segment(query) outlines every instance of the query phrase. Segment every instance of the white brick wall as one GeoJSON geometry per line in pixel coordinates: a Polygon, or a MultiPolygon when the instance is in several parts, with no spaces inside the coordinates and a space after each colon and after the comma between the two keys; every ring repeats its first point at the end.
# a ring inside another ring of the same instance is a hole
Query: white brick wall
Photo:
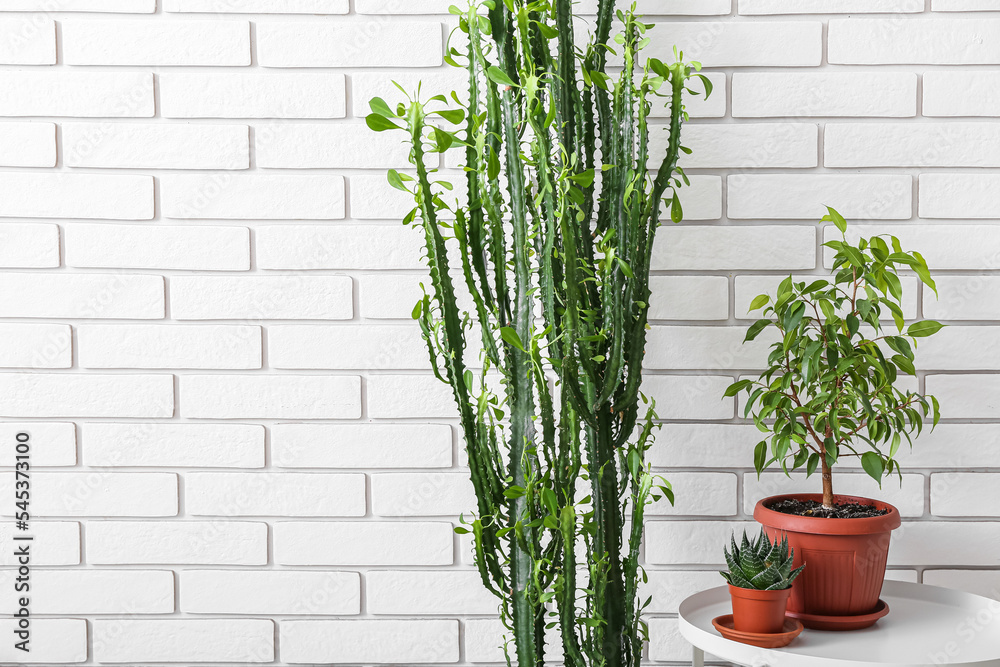
{"type": "MultiPolygon", "coordinates": [[[[0,9],[0,499],[10,497],[14,433],[28,429],[34,442],[35,494],[34,661],[46,664],[474,664],[503,662],[495,601],[482,591],[464,540],[452,533],[459,514],[475,508],[448,389],[430,376],[426,351],[409,316],[422,280],[422,238],[397,222],[413,203],[384,184],[384,169],[406,167],[407,150],[396,134],[370,134],[363,123],[369,97],[402,100],[392,83],[465,95],[463,74],[441,64],[451,0],[2,0],[0,9]]],[[[984,0],[639,0],[653,18],[651,52],[670,59],[674,43],[703,64],[717,91],[710,101],[692,100],[683,161],[693,184],[682,192],[687,221],[663,227],[656,243],[646,384],[664,424],[650,459],[674,484],[678,504],[651,507],[647,545],[653,663],[687,658],[673,615],[684,596],[722,581],[715,572],[728,531],[748,525],[753,503],[763,495],[815,487],[814,481],[751,474],[752,446],[760,436],[720,394],[732,379],[762,366],[766,344],[742,347],[748,300],[788,275],[821,274],[830,260],[819,244],[832,237],[815,223],[830,204],[852,218],[853,234],[889,231],[925,255],[937,275],[941,300],[909,278],[906,314],[944,320],[952,326],[923,344],[920,387],[939,395],[946,421],[903,456],[907,474],[879,490],[848,462],[838,488],[894,501],[906,517],[891,552],[891,576],[1000,595],[1000,318],[1000,73],[1000,1],[984,0]]],[[[444,155],[440,177],[460,182],[459,154],[444,155]]],[[[0,503],[0,541],[10,544],[12,504],[0,503]]],[[[12,553],[0,550],[0,590],[10,590],[12,553]]],[[[2,643],[0,663],[23,661],[2,643]]],[[[4,592],[0,612],[11,613],[14,600],[4,592]]]]}

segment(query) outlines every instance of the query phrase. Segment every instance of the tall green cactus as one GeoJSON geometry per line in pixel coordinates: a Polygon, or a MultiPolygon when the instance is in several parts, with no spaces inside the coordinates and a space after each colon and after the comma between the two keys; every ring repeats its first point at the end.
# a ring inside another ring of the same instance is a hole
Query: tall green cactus
{"type": "Polygon", "coordinates": [[[564,662],[571,667],[638,667],[645,633],[638,592],[644,509],[662,495],[673,501],[669,483],[651,474],[644,458],[654,430],[654,403],[639,392],[649,304],[649,269],[663,200],[677,222],[682,216],[675,190],[688,180],[677,163],[681,152],[682,96],[691,77],[701,77],[709,95],[710,85],[693,64],[638,61],[649,27],[630,9],[615,12],[614,0],[600,0],[594,35],[582,49],[575,43],[571,0],[486,0],[465,10],[454,8],[466,50],[449,49],[448,63],[468,70],[469,103],[439,95],[425,102],[418,97],[393,109],[381,99],[372,99],[368,126],[377,131],[400,129],[408,132],[415,175],[389,172],[390,184],[413,195],[416,205],[404,222],[422,226],[432,287],[415,308],[437,377],[452,385],[479,507],[458,531],[471,534],[482,583],[501,600],[502,617],[515,645],[507,660],[523,667],[543,665],[546,629],[557,628],[564,662]],[[464,149],[464,198],[452,202],[452,183],[439,178],[427,155],[464,149]],[[651,156],[649,116],[653,97],[665,97],[669,115],[666,153],[651,156]],[[472,309],[461,309],[455,280],[470,293],[472,309]],[[617,74],[607,73],[608,57],[615,58],[617,74]]]}

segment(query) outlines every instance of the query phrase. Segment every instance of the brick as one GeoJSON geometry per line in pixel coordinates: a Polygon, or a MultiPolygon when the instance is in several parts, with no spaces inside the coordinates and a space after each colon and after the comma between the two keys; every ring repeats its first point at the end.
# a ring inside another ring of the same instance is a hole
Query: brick
{"type": "Polygon", "coordinates": [[[368,377],[368,416],[374,418],[458,418],[457,410],[451,389],[431,375],[379,375],[368,377]]]}
{"type": "MultiPolygon", "coordinates": [[[[4,642],[0,647],[0,660],[20,663],[25,660],[31,663],[39,662],[56,663],[84,663],[88,658],[87,622],[82,619],[32,619],[31,624],[30,653],[26,653],[14,647],[15,641],[4,642]]],[[[0,623],[0,632],[9,637],[13,637],[18,625],[18,619],[2,619],[0,623]]]]}
{"type": "Polygon", "coordinates": [[[646,608],[646,613],[653,614],[669,613],[676,614],[681,602],[690,596],[705,590],[719,586],[721,578],[717,570],[703,571],[691,570],[675,571],[647,569],[648,583],[640,584],[639,595],[641,599],[651,598],[650,606],[646,608]]]}
{"type": "MultiPolygon", "coordinates": [[[[702,175],[689,176],[690,185],[685,185],[677,191],[680,196],[684,220],[716,220],[722,217],[723,212],[722,199],[722,180],[720,176],[702,175]]],[[[665,205],[661,207],[662,222],[670,220],[669,207],[665,205]]]]}
{"type": "Polygon", "coordinates": [[[105,122],[101,123],[64,123],[62,127],[65,164],[74,167],[172,169],[247,169],[249,165],[249,133],[246,125],[146,124],[105,122]]]}
{"type": "Polygon", "coordinates": [[[358,276],[360,299],[360,315],[366,319],[399,319],[412,321],[411,315],[417,301],[422,299],[421,284],[429,285],[429,275],[388,273],[371,273],[358,276]]]}
{"type": "MultiPolygon", "coordinates": [[[[834,477],[834,491],[838,494],[863,497],[876,497],[895,506],[903,517],[921,517],[924,513],[924,476],[906,473],[901,480],[894,476],[885,480],[880,488],[867,474],[838,472],[834,477]]],[[[809,479],[802,473],[792,473],[791,479],[781,472],[763,473],[759,480],[756,473],[744,474],[744,512],[751,516],[758,501],[771,496],[795,493],[822,493],[822,482],[818,474],[809,479]]],[[[748,464],[753,453],[749,449],[745,452],[748,464]]]]}
{"type": "Polygon", "coordinates": [[[671,63],[673,59],[673,45],[684,52],[686,57],[701,62],[705,67],[796,66],[819,66],[822,59],[822,23],[813,21],[738,23],[736,22],[695,22],[655,23],[652,34],[655,38],[644,54],[671,63]]]}
{"type": "Polygon", "coordinates": [[[643,368],[668,370],[685,369],[690,370],[699,369],[706,370],[763,369],[767,367],[767,358],[770,346],[777,337],[768,332],[752,342],[743,343],[746,332],[745,327],[689,326],[656,326],[649,331],[647,348],[643,363],[643,368]]]}
{"type": "Polygon", "coordinates": [[[924,0],[739,0],[739,13],[743,15],[808,14],[852,13],[915,13],[924,11],[924,0]]]}
{"type": "Polygon", "coordinates": [[[149,176],[137,175],[72,174],[64,173],[25,173],[5,172],[0,175],[0,217],[59,218],[113,219],[122,220],[148,220],[153,218],[153,179],[149,176]]]}
{"type": "Polygon", "coordinates": [[[734,399],[723,397],[725,390],[733,381],[732,377],[702,375],[698,376],[654,375],[646,374],[643,380],[643,392],[656,399],[658,416],[662,419],[713,420],[730,419],[734,416],[734,399]]]}
{"type": "MultiPolygon", "coordinates": [[[[281,565],[350,565],[391,566],[414,565],[450,565],[454,563],[452,523],[444,522],[409,522],[278,522],[274,524],[274,561],[281,565]]],[[[281,659],[290,660],[286,654],[281,659]]],[[[364,660],[372,661],[370,655],[364,660]]]]}
{"type": "Polygon", "coordinates": [[[351,572],[271,571],[184,570],[180,574],[180,609],[186,613],[205,614],[316,615],[343,615],[360,613],[360,574],[351,572]]]}
{"type": "Polygon", "coordinates": [[[942,423],[932,430],[925,430],[915,441],[912,449],[902,448],[897,457],[905,469],[922,468],[944,469],[951,468],[993,468],[1000,467],[1000,424],[962,424],[942,423]],[[956,447],[955,442],[977,442],[977,447],[956,447]]]}
{"type": "MultiPolygon", "coordinates": [[[[155,9],[155,0],[59,0],[58,7],[59,12],[102,12],[125,13],[153,13],[155,9]]],[[[52,5],[51,0],[7,0],[0,11],[51,11],[52,5]]]]}
{"type": "Polygon", "coordinates": [[[464,473],[377,473],[371,475],[373,513],[378,516],[456,516],[475,512],[477,505],[474,489],[468,474],[464,473]]]}
{"type": "Polygon", "coordinates": [[[387,22],[381,21],[315,22],[258,22],[257,27],[258,64],[267,67],[432,67],[442,65],[443,28],[438,22],[387,22]]]}
{"type": "MultiPolygon", "coordinates": [[[[178,515],[178,483],[176,474],[166,473],[91,472],[35,472],[32,476],[32,494],[31,511],[33,516],[146,517],[170,517],[178,515]]],[[[14,472],[0,474],[0,487],[8,497],[14,497],[14,472]]],[[[12,516],[14,507],[2,510],[4,515],[12,516]]]]}
{"type": "Polygon", "coordinates": [[[760,270],[775,269],[790,270],[815,268],[816,231],[813,227],[799,226],[710,227],[705,226],[661,227],[654,243],[652,265],[653,270],[736,270],[741,269],[760,270]]]}
{"type": "MultiPolygon", "coordinates": [[[[64,615],[87,614],[168,614],[174,612],[174,577],[171,571],[143,570],[86,570],[74,569],[65,571],[55,570],[35,570],[31,577],[31,612],[38,614],[57,614],[64,615]]],[[[0,581],[6,589],[13,590],[16,571],[5,571],[0,574],[0,581]]],[[[9,596],[0,607],[5,615],[15,613],[14,596],[9,596]]]]}
{"type": "Polygon", "coordinates": [[[136,319],[160,319],[164,317],[164,279],[159,276],[124,274],[71,274],[5,273],[0,276],[0,316],[35,318],[136,319]]]}
{"type": "MultiPolygon", "coordinates": [[[[850,225],[846,237],[855,244],[861,236],[867,237],[876,234],[891,234],[899,239],[904,250],[909,251],[917,250],[924,256],[932,272],[948,269],[983,269],[1000,268],[1000,253],[996,253],[993,241],[997,227],[989,225],[906,225],[850,225]]],[[[841,238],[840,233],[831,225],[825,229],[824,241],[841,238]]],[[[829,266],[832,261],[832,255],[828,249],[824,251],[824,265],[829,266]]]]}
{"type": "Polygon", "coordinates": [[[54,268],[60,266],[59,227],[54,224],[5,222],[0,228],[0,268],[54,268]]]}
{"type": "MultiPolygon", "coordinates": [[[[257,166],[267,168],[312,168],[367,169],[403,168],[408,166],[409,144],[401,140],[399,134],[394,132],[374,133],[363,123],[327,125],[274,123],[255,127],[256,154],[257,166]]],[[[436,166],[433,154],[427,162],[428,167],[436,166]]]]}
{"type": "Polygon", "coordinates": [[[870,117],[911,117],[917,114],[917,74],[901,72],[756,72],[733,74],[732,107],[734,117],[830,117],[837,116],[870,117]]]}
{"type": "Polygon", "coordinates": [[[429,369],[430,365],[427,349],[419,328],[413,325],[322,326],[312,324],[308,325],[271,326],[268,330],[269,363],[274,369],[429,369]]]}
{"type": "Polygon", "coordinates": [[[15,465],[15,447],[17,434],[26,433],[30,436],[31,458],[31,467],[44,467],[72,466],[77,464],[76,443],[76,431],[75,424],[68,422],[0,422],[0,465],[10,467],[15,465]]]}
{"type": "Polygon", "coordinates": [[[450,425],[439,424],[278,424],[271,427],[271,449],[273,465],[286,468],[445,468],[452,466],[452,433],[450,425]]]}
{"type": "Polygon", "coordinates": [[[78,327],[79,364],[84,368],[147,368],[154,369],[177,368],[206,369],[261,369],[261,328],[252,326],[205,325],[117,325],[83,325],[78,327]]]}
{"type": "MultiPolygon", "coordinates": [[[[651,620],[649,624],[649,658],[654,661],[686,661],[691,659],[691,646],[680,632],[677,619],[660,618],[651,620]]],[[[707,659],[713,659],[707,655],[707,659]]]]}
{"type": "Polygon", "coordinates": [[[161,564],[264,565],[267,561],[267,524],[254,522],[229,522],[217,521],[92,521],[88,523],[86,538],[88,562],[92,564],[161,564]]]}
{"type": "Polygon", "coordinates": [[[649,315],[650,320],[727,320],[729,311],[729,281],[723,276],[651,276],[650,281],[651,296],[649,315]]]}
{"type": "Polygon", "coordinates": [[[21,167],[55,167],[56,161],[55,124],[42,122],[0,122],[0,166],[21,167]]]}
{"type": "Polygon", "coordinates": [[[924,584],[960,590],[977,595],[983,596],[995,600],[1000,600],[1000,571],[968,570],[924,570],[923,579],[924,584]]]}
{"type": "Polygon", "coordinates": [[[902,21],[896,18],[874,19],[830,19],[828,30],[828,61],[833,64],[921,64],[944,65],[971,64],[1000,64],[1000,45],[990,40],[984,40],[982,36],[1000,30],[1000,19],[948,19],[937,17],[931,19],[909,19],[902,21]]]}
{"type": "Polygon", "coordinates": [[[936,473],[931,476],[931,512],[934,516],[953,517],[986,517],[991,518],[995,516],[995,508],[1000,500],[999,489],[1000,475],[987,473],[957,473],[936,473]]]}
{"type": "MultiPolygon", "coordinates": [[[[644,15],[725,15],[730,13],[732,9],[732,0],[637,0],[637,13],[644,15]]],[[[596,14],[597,6],[597,0],[583,0],[579,4],[579,9],[575,9],[577,13],[596,14]]]]}
{"type": "Polygon", "coordinates": [[[270,376],[232,375],[187,375],[180,378],[181,414],[189,418],[229,419],[236,418],[315,419],[356,419],[361,417],[361,395],[360,378],[353,376],[324,376],[292,375],[270,376]]]}
{"type": "Polygon", "coordinates": [[[0,72],[0,86],[6,92],[0,102],[0,115],[9,116],[137,117],[147,118],[154,116],[153,75],[149,72],[98,72],[58,70],[43,72],[32,70],[8,70],[0,72]]]}
{"type": "Polygon", "coordinates": [[[70,65],[130,65],[153,66],[194,65],[205,66],[250,66],[250,31],[248,22],[220,20],[206,21],[178,21],[160,19],[155,21],[139,20],[67,20],[61,22],[62,53],[64,62],[70,65]]]}
{"type": "Polygon", "coordinates": [[[161,177],[162,209],[165,217],[184,219],[314,219],[331,220],[344,218],[344,180],[342,176],[320,175],[199,174],[195,175],[165,175],[161,177]]]}
{"type": "Polygon", "coordinates": [[[170,417],[173,413],[173,384],[171,375],[125,375],[0,373],[0,415],[24,417],[148,417],[170,417]]]}
{"type": "Polygon", "coordinates": [[[818,219],[826,214],[825,206],[832,206],[847,218],[870,220],[881,219],[909,219],[912,215],[912,178],[908,175],[854,175],[738,174],[728,178],[728,212],[730,218],[749,219],[818,219]]]}
{"type": "Polygon", "coordinates": [[[69,325],[45,324],[0,324],[0,368],[68,368],[72,366],[72,334],[69,325]]]}
{"type": "Polygon", "coordinates": [[[366,591],[368,612],[377,615],[388,614],[411,615],[440,614],[446,615],[461,614],[476,614],[487,615],[496,613],[498,599],[484,588],[478,571],[371,571],[366,574],[366,591]]]}
{"type": "MultiPolygon", "coordinates": [[[[737,319],[755,320],[759,318],[760,311],[749,312],[749,308],[753,299],[758,295],[763,294],[776,295],[778,286],[787,276],[744,275],[735,277],[735,314],[737,319]]],[[[917,278],[904,275],[900,277],[903,293],[902,310],[906,319],[917,319],[918,283],[917,278]]],[[[832,281],[833,277],[827,273],[826,275],[793,275],[793,280],[797,282],[804,282],[808,284],[817,279],[832,281]]],[[[886,309],[883,319],[888,322],[892,322],[892,314],[886,309]]]]}
{"type": "Polygon", "coordinates": [[[423,267],[423,234],[419,228],[403,226],[398,221],[391,225],[338,225],[334,226],[278,225],[264,225],[255,228],[255,244],[258,267],[266,270],[387,269],[415,269],[423,267]]]}
{"type": "Polygon", "coordinates": [[[349,9],[348,0],[181,0],[164,0],[164,11],[171,12],[230,13],[281,13],[304,14],[347,14],[349,9]]]}
{"type": "MultiPolygon", "coordinates": [[[[356,0],[355,11],[360,14],[386,14],[390,15],[415,14],[448,14],[448,6],[439,0],[409,0],[404,3],[394,0],[356,0]]],[[[580,11],[577,6],[573,9],[580,11]]]]}
{"type": "Polygon", "coordinates": [[[328,620],[302,620],[298,621],[284,621],[280,625],[281,660],[293,663],[348,663],[355,662],[378,663],[453,663],[459,661],[459,628],[456,620],[366,620],[350,621],[328,620]]]}
{"type": "Polygon", "coordinates": [[[235,277],[181,276],[171,280],[171,309],[174,318],[184,320],[215,319],[243,319],[248,320],[297,319],[342,320],[351,318],[353,313],[353,282],[347,276],[299,276],[235,277]]]}
{"type": "MultiPolygon", "coordinates": [[[[351,217],[358,220],[391,220],[397,223],[415,206],[413,195],[395,189],[388,185],[384,175],[355,175],[350,178],[351,188],[351,217]]],[[[447,195],[461,200],[464,189],[464,180],[452,174],[439,173],[436,180],[449,181],[457,190],[447,195]]]]}
{"type": "Polygon", "coordinates": [[[753,448],[764,436],[752,425],[692,423],[683,424],[664,424],[659,431],[654,432],[655,442],[648,454],[648,459],[652,466],[660,468],[675,467],[722,468],[732,466],[734,461],[744,460],[748,456],[752,456],[753,448]],[[671,445],[678,442],[689,443],[684,449],[671,445]]]}
{"type": "Polygon", "coordinates": [[[226,73],[198,74],[184,72],[159,75],[161,115],[168,118],[343,118],[345,114],[345,76],[338,73],[283,73],[279,76],[267,73],[226,73]]]}
{"type": "Polygon", "coordinates": [[[245,271],[250,269],[250,244],[249,231],[244,227],[116,225],[73,223],[65,226],[66,262],[68,266],[88,268],[118,268],[223,271],[245,271]]]}
{"type": "Polygon", "coordinates": [[[990,148],[1000,141],[1000,128],[995,124],[950,122],[945,123],[897,124],[828,124],[825,133],[825,166],[833,167],[1000,167],[1000,158],[990,148]]]}
{"type": "MultiPolygon", "coordinates": [[[[464,70],[450,67],[421,70],[410,69],[395,71],[359,71],[351,74],[353,109],[353,115],[357,118],[363,118],[372,112],[368,103],[375,97],[382,98],[392,108],[406,101],[406,97],[396,84],[409,93],[415,91],[418,86],[431,95],[444,94],[451,100],[451,93],[455,92],[465,104],[468,100],[468,84],[467,75],[464,70]]],[[[401,8],[415,6],[414,0],[410,0],[406,3],[397,5],[401,8]]],[[[446,13],[445,2],[438,5],[446,13]]]]}
{"type": "Polygon", "coordinates": [[[998,109],[1000,102],[1000,73],[982,70],[954,71],[932,71],[923,73],[923,115],[941,117],[976,116],[1000,116],[998,109]]]}
{"type": "Polygon", "coordinates": [[[1000,10],[1000,4],[995,0],[932,0],[932,11],[989,11],[1000,10]]]}
{"type": "MultiPolygon", "coordinates": [[[[721,118],[726,115],[727,105],[726,74],[719,72],[707,72],[703,74],[712,82],[713,90],[709,97],[705,97],[705,88],[702,82],[695,82],[692,87],[685,92],[682,99],[686,110],[691,118],[721,118]]],[[[650,117],[669,117],[669,106],[654,103],[650,113],[650,117]]],[[[671,3],[672,7],[679,3],[671,3]]]]}
{"type": "Polygon", "coordinates": [[[274,661],[274,624],[272,620],[252,619],[175,619],[137,620],[115,619],[93,621],[94,659],[100,662],[121,663],[145,661],[185,662],[192,661],[259,663],[274,661]]]}
{"type": "Polygon", "coordinates": [[[894,531],[889,554],[889,565],[968,566],[996,566],[994,550],[1000,546],[1000,522],[959,522],[935,521],[931,522],[904,522],[902,527],[894,531]]]}
{"type": "Polygon", "coordinates": [[[257,425],[221,424],[149,423],[140,424],[124,423],[86,423],[82,429],[83,459],[88,466],[107,467],[121,466],[128,467],[170,467],[259,468],[264,466],[264,427],[257,425]]]}
{"type": "MultiPolygon", "coordinates": [[[[818,165],[818,125],[807,123],[743,123],[739,124],[687,124],[684,128],[683,145],[693,151],[690,155],[681,155],[680,163],[685,169],[728,168],[810,168],[818,165]]],[[[668,137],[667,132],[655,132],[651,133],[651,154],[661,154],[668,137]]]]}
{"type": "Polygon", "coordinates": [[[740,536],[745,528],[749,534],[756,534],[759,530],[758,524],[736,521],[649,521],[646,528],[646,562],[652,564],[673,565],[677,564],[724,565],[722,546],[727,543],[734,532],[740,536]]]}
{"type": "Polygon", "coordinates": [[[1000,185],[1000,176],[989,174],[951,173],[938,173],[934,174],[921,174],[919,178],[919,215],[924,218],[969,219],[992,219],[1000,217],[1000,205],[992,195],[1000,185]]]}
{"type": "Polygon", "coordinates": [[[51,65],[56,63],[56,34],[54,21],[44,16],[34,15],[17,18],[0,18],[0,64],[9,65],[51,65]]]}
{"type": "Polygon", "coordinates": [[[982,418],[996,418],[1000,413],[1000,375],[945,375],[929,375],[926,379],[926,392],[937,397],[940,401],[942,413],[947,415],[949,419],[982,418]]]}
{"type": "Polygon", "coordinates": [[[276,473],[190,473],[185,476],[186,513],[196,516],[338,516],[344,517],[364,516],[367,508],[365,476],[360,474],[333,474],[280,472],[276,473]]]}
{"type": "Polygon", "coordinates": [[[924,313],[926,317],[939,320],[1000,320],[1000,277],[989,275],[946,275],[935,278],[940,298],[936,298],[932,291],[926,290],[924,298],[924,313]]]}
{"type": "MultiPolygon", "coordinates": [[[[31,562],[32,566],[45,566],[78,565],[81,561],[80,524],[76,522],[54,521],[32,521],[31,526],[31,533],[34,538],[31,562]]],[[[13,537],[16,533],[14,522],[2,522],[0,526],[0,537],[8,544],[13,544],[13,537]]],[[[0,552],[0,566],[18,566],[17,559],[12,549],[0,552]]],[[[5,642],[3,646],[10,646],[5,642]]]]}
{"type": "Polygon", "coordinates": [[[647,516],[735,516],[738,512],[737,476],[731,473],[680,473],[674,472],[669,475],[669,481],[675,493],[675,502],[672,506],[666,498],[661,498],[646,509],[647,516]]]}
{"type": "Polygon", "coordinates": [[[1000,370],[1000,348],[998,342],[1000,326],[953,326],[946,327],[933,336],[920,341],[917,360],[922,370],[1000,370]]]}
{"type": "MultiPolygon", "coordinates": [[[[513,647],[513,637],[511,631],[504,627],[503,623],[493,614],[492,618],[468,619],[464,621],[464,643],[466,660],[471,663],[504,663],[506,659],[503,646],[513,647]]],[[[547,627],[544,638],[546,655],[561,655],[562,645],[557,629],[547,627]]]]}

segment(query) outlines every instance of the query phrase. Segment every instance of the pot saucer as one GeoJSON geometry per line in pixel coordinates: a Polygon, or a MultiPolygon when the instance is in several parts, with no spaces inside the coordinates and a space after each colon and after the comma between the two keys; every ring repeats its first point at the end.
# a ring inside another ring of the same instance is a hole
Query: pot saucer
{"type": "Polygon", "coordinates": [[[792,642],[803,630],[803,624],[795,619],[786,617],[783,632],[770,634],[735,631],[733,623],[733,615],[729,614],[712,619],[712,624],[723,637],[730,640],[763,648],[778,648],[786,646],[792,642]]]}
{"type": "Polygon", "coordinates": [[[847,631],[868,628],[889,613],[889,607],[881,598],[872,612],[867,614],[847,616],[829,616],[809,614],[798,612],[788,611],[786,616],[799,620],[807,628],[816,630],[837,631],[847,631]]]}

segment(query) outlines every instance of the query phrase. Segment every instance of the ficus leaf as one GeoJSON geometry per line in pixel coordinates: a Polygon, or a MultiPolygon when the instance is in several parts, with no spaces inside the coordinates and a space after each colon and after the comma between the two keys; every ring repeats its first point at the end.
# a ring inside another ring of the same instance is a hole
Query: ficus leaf
{"type": "Polygon", "coordinates": [[[880,487],[884,470],[883,458],[878,454],[874,452],[865,452],[861,458],[861,463],[863,468],[867,474],[878,482],[880,487]]]}
{"type": "Polygon", "coordinates": [[[839,231],[845,234],[847,227],[847,223],[844,217],[837,211],[834,208],[827,206],[828,215],[824,216],[823,220],[833,222],[839,231]]]}
{"type": "Polygon", "coordinates": [[[762,294],[755,297],[751,303],[748,312],[752,312],[761,308],[768,304],[770,300],[769,296],[765,294],[762,294]]]}
{"type": "Polygon", "coordinates": [[[926,337],[934,334],[941,330],[945,325],[932,320],[925,320],[912,324],[907,330],[907,335],[915,338],[920,337],[926,337]]]}

